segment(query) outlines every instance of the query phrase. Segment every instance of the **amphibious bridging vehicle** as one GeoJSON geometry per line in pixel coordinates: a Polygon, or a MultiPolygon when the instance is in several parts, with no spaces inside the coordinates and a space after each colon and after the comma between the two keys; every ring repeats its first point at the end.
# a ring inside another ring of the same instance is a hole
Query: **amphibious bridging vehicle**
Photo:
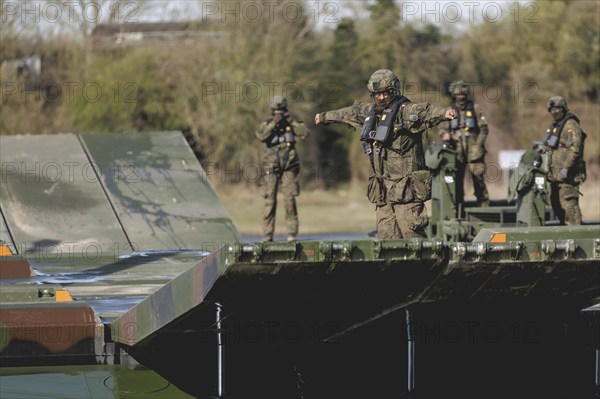
{"type": "Polygon", "coordinates": [[[430,239],[405,240],[302,240],[294,242],[244,242],[180,131],[138,134],[77,134],[1,136],[0,141],[1,174],[0,194],[0,396],[6,398],[389,398],[393,397],[552,398],[598,397],[600,384],[600,232],[598,223],[568,228],[547,222],[543,168],[533,165],[532,151],[525,155],[511,190],[515,198],[484,209],[453,203],[453,152],[439,147],[427,154],[434,174],[430,239]]]}

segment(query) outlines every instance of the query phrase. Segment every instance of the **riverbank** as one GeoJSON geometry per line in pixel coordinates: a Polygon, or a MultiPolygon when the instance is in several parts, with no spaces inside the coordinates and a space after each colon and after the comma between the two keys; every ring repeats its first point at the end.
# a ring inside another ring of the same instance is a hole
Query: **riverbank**
{"type": "MultiPolygon", "coordinates": [[[[297,200],[299,219],[299,235],[337,234],[365,234],[375,229],[375,223],[374,206],[368,202],[363,190],[353,190],[346,186],[341,188],[326,190],[303,190],[297,200]]],[[[238,185],[222,185],[215,187],[224,205],[242,236],[260,236],[262,232],[262,217],[264,201],[257,187],[240,184],[238,185]]],[[[285,221],[285,211],[283,207],[283,198],[280,193],[278,200],[275,235],[286,234],[285,221]]]]}
{"type": "MultiPolygon", "coordinates": [[[[375,218],[374,205],[368,202],[365,193],[366,187],[352,188],[348,185],[343,185],[337,188],[326,190],[303,190],[297,199],[300,227],[299,232],[300,236],[330,234],[366,234],[375,230],[375,218]]],[[[257,186],[242,184],[215,184],[215,189],[237,228],[242,236],[260,237],[262,226],[263,199],[257,186]]],[[[585,221],[600,221],[600,183],[588,180],[581,187],[580,207],[585,221]]],[[[282,197],[280,193],[278,204],[275,235],[285,235],[285,212],[283,208],[282,197]]],[[[501,184],[490,184],[488,188],[491,199],[501,199],[506,198],[505,187],[501,184]]],[[[465,189],[467,200],[473,200],[472,189],[467,185],[465,189]]],[[[428,203],[428,211],[432,210],[428,203]]]]}

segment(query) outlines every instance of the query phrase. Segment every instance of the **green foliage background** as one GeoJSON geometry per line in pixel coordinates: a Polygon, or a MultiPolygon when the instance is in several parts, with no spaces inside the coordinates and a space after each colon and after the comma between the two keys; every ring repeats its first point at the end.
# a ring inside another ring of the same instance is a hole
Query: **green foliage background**
{"type": "MultiPolygon", "coordinates": [[[[528,148],[534,140],[541,140],[549,118],[545,110],[546,98],[557,93],[565,97],[587,131],[586,157],[591,178],[597,178],[600,163],[600,122],[598,100],[600,85],[600,13],[598,0],[569,1],[565,0],[497,3],[504,7],[501,20],[480,20],[460,25],[445,21],[434,24],[403,18],[401,1],[381,0],[376,1],[331,3],[348,12],[332,15],[320,9],[319,20],[326,23],[316,24],[316,3],[297,1],[278,1],[278,8],[291,4],[302,9],[301,17],[291,19],[276,11],[268,21],[245,18],[198,18],[189,22],[203,33],[197,41],[180,40],[161,45],[101,48],[94,47],[93,26],[80,18],[79,26],[46,32],[39,26],[33,29],[13,15],[3,15],[0,62],[37,53],[43,59],[42,80],[35,91],[11,91],[19,83],[3,70],[3,87],[0,134],[83,132],[115,132],[183,130],[201,160],[231,169],[233,164],[257,162],[261,146],[254,137],[254,128],[269,115],[268,103],[273,94],[287,95],[291,112],[308,124],[312,134],[300,149],[305,168],[304,185],[325,188],[348,182],[362,182],[368,172],[356,135],[350,128],[313,126],[314,113],[349,105],[356,99],[369,100],[365,82],[375,69],[390,68],[402,78],[406,94],[413,100],[447,105],[446,88],[452,80],[463,79],[472,83],[474,98],[484,106],[492,128],[488,148],[491,162],[500,149],[528,148]]],[[[96,1],[103,7],[120,2],[96,1]]],[[[103,23],[119,20],[113,14],[103,23]]],[[[153,2],[136,2],[147,6],[153,2]]],[[[140,6],[140,19],[145,9],[140,6]]]]}

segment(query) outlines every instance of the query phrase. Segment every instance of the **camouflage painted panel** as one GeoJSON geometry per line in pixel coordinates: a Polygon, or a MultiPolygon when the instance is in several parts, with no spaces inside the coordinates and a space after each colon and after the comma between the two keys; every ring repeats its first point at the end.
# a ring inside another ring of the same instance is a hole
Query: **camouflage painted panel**
{"type": "Polygon", "coordinates": [[[136,250],[185,249],[197,249],[210,242],[230,242],[239,241],[240,237],[228,214],[222,205],[210,183],[209,179],[180,132],[157,132],[149,133],[113,135],[87,134],[82,135],[85,146],[93,159],[108,195],[128,237],[136,250]]]}
{"type": "Polygon", "coordinates": [[[18,253],[33,252],[60,253],[79,252],[90,246],[101,249],[104,253],[115,246],[125,246],[128,242],[106,197],[90,161],[83,150],[76,135],[72,134],[61,134],[57,135],[38,135],[4,136],[0,137],[0,157],[2,161],[2,174],[0,184],[0,201],[8,229],[12,233],[18,253]]]}

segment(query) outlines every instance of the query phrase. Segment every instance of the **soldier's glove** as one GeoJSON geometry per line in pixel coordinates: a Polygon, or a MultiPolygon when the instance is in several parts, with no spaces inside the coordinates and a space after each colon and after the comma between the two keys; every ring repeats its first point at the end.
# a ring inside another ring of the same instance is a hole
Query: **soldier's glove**
{"type": "Polygon", "coordinates": [[[559,172],[559,177],[560,181],[565,181],[567,179],[568,171],[566,168],[562,168],[559,172]]]}
{"type": "Polygon", "coordinates": [[[279,123],[282,119],[283,117],[283,113],[280,111],[275,111],[275,112],[272,119],[275,124],[279,123]]]}
{"type": "Polygon", "coordinates": [[[292,116],[289,114],[290,113],[286,111],[283,113],[283,117],[287,120],[287,122],[291,124],[293,120],[292,116]]]}

